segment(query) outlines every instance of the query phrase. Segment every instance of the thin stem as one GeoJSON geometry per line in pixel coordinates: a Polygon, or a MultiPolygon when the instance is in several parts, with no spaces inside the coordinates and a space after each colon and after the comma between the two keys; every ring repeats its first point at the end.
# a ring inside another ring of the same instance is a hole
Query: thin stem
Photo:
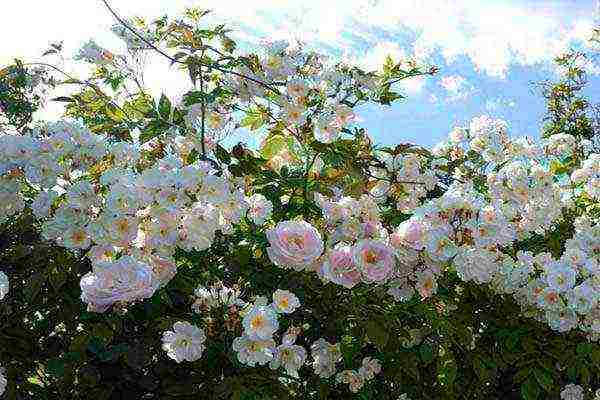
{"type": "MultiPolygon", "coordinates": [[[[201,104],[201,146],[202,154],[203,158],[206,158],[205,139],[205,121],[206,107],[204,87],[204,78],[202,65],[200,63],[199,67],[200,89],[202,97],[201,104]]],[[[202,51],[201,58],[202,59],[204,55],[204,51],[202,51]]]]}
{"type": "Polygon", "coordinates": [[[309,174],[311,169],[316,161],[317,158],[319,153],[317,152],[316,151],[310,162],[308,164],[307,162],[307,167],[304,176],[303,196],[304,200],[305,207],[307,210],[308,198],[308,192],[309,174]]]}
{"type": "Polygon", "coordinates": [[[422,76],[426,75],[430,75],[433,74],[429,71],[425,71],[427,72],[421,72],[414,74],[408,74],[405,76],[404,76],[388,81],[387,84],[391,85],[396,83],[404,79],[414,77],[422,76]]]}
{"type": "Polygon", "coordinates": [[[129,114],[125,110],[112,100],[112,98],[103,92],[97,85],[93,84],[88,81],[82,81],[72,76],[66,72],[59,68],[51,64],[39,62],[33,62],[29,63],[23,64],[24,65],[42,66],[50,68],[62,74],[70,80],[70,82],[64,82],[69,83],[77,84],[89,87],[97,94],[102,97],[106,100],[113,106],[124,114],[130,123],[134,124],[134,122],[129,114]]]}
{"type": "MultiPolygon", "coordinates": [[[[179,60],[171,56],[149,41],[133,28],[112,9],[107,0],[101,0],[109,11],[121,25],[131,32],[143,42],[152,49],[168,59],[174,64],[180,64],[187,65],[187,63],[179,60]]],[[[253,82],[266,88],[277,94],[281,94],[278,90],[270,85],[257,79],[235,71],[225,69],[215,64],[209,64],[208,67],[213,68],[223,73],[232,74],[253,82]]]]}
{"type": "MultiPolygon", "coordinates": [[[[255,105],[266,112],[266,113],[275,123],[282,122],[277,118],[273,115],[268,107],[261,107],[256,101],[252,95],[250,98],[255,105]]],[[[283,124],[285,125],[285,129],[301,143],[302,143],[302,140],[300,135],[296,132],[295,132],[286,125],[288,124],[283,124]]]]}

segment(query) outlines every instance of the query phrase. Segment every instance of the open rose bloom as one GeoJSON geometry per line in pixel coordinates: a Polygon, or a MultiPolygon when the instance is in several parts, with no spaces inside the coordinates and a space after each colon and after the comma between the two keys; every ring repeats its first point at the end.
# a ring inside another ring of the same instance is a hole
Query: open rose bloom
{"type": "Polygon", "coordinates": [[[304,221],[284,221],[278,223],[274,228],[267,231],[266,235],[269,242],[270,246],[267,250],[268,255],[272,262],[281,267],[291,268],[299,271],[310,267],[322,253],[324,247],[321,235],[314,226],[304,221]]]}

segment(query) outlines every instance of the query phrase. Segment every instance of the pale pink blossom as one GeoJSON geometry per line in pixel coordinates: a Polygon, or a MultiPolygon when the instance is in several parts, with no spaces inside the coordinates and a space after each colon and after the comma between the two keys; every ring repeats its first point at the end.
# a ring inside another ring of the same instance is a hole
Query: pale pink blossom
{"type": "Polygon", "coordinates": [[[322,253],[324,245],[320,234],[315,227],[304,221],[284,221],[278,223],[273,229],[267,230],[266,235],[269,242],[270,246],[267,250],[268,255],[272,262],[281,267],[288,267],[297,270],[302,270],[312,265],[322,253]]]}
{"type": "Polygon", "coordinates": [[[390,275],[394,266],[394,257],[392,248],[379,241],[366,239],[359,242],[354,246],[352,252],[353,260],[362,273],[363,279],[366,283],[380,282],[385,281],[390,275]]]}

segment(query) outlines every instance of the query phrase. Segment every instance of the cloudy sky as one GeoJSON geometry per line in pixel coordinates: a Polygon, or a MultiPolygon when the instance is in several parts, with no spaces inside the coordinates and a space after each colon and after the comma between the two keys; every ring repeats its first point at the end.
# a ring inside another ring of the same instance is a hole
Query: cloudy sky
{"type": "MultiPolygon", "coordinates": [[[[514,135],[537,135],[543,114],[543,102],[532,83],[557,75],[551,61],[554,56],[571,47],[585,50],[593,26],[600,24],[600,0],[460,0],[215,0],[112,0],[111,4],[121,15],[153,17],[165,14],[175,15],[191,5],[214,9],[214,14],[234,28],[239,40],[252,42],[260,38],[298,39],[334,56],[354,60],[366,68],[378,68],[388,53],[396,60],[410,54],[441,69],[437,76],[403,82],[402,89],[408,99],[391,107],[368,107],[360,111],[363,123],[377,142],[389,144],[407,140],[428,146],[436,142],[454,126],[483,113],[507,119],[514,135]]],[[[64,40],[66,55],[72,55],[81,44],[91,38],[111,49],[120,45],[107,29],[115,22],[99,0],[7,0],[3,7],[3,20],[0,26],[0,65],[15,57],[38,58],[50,41],[64,40]]],[[[175,99],[187,84],[176,71],[170,71],[166,63],[156,62],[148,72],[147,81],[155,93],[164,92],[175,99]]],[[[600,55],[587,66],[590,78],[589,92],[600,103],[600,55]]],[[[65,60],[66,68],[78,73],[82,67],[65,60]]],[[[47,114],[54,115],[58,110],[52,107],[47,114]]]]}

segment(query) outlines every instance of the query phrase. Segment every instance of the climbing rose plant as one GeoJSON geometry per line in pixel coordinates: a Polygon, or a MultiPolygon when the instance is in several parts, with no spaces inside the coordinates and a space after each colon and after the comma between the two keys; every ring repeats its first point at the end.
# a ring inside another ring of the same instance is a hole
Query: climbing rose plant
{"type": "MultiPolygon", "coordinates": [[[[550,121],[540,140],[510,136],[506,122],[483,115],[451,130],[446,139],[431,150],[404,142],[392,148],[375,145],[359,123],[357,107],[368,104],[387,105],[404,97],[395,91],[397,81],[437,72],[410,59],[395,61],[388,57],[380,71],[374,72],[328,58],[300,44],[265,42],[241,52],[223,25],[211,26],[205,10],[189,9],[180,19],[124,20],[110,8],[118,22],[111,30],[125,42],[126,52],[119,55],[89,40],[74,58],[90,65],[91,76],[80,80],[52,64],[16,62],[0,71],[0,127],[0,301],[0,392],[9,398],[97,398],[326,399],[535,398],[589,399],[600,384],[600,154],[593,126],[579,123],[567,132],[550,121]],[[145,87],[141,60],[148,55],[163,57],[190,77],[190,87],[175,104],[165,94],[155,100],[145,87]],[[51,89],[65,84],[78,90],[52,100],[66,103],[64,119],[50,123],[33,119],[51,89]],[[262,139],[258,148],[226,142],[240,128],[262,139]]],[[[558,60],[571,80],[582,76],[573,55],[558,60]]],[[[580,121],[587,121],[587,105],[575,99],[577,88],[559,98],[578,107],[580,121]]],[[[548,103],[555,106],[560,93],[551,92],[548,103]]],[[[53,44],[47,54],[62,52],[61,44],[53,44]]]]}

